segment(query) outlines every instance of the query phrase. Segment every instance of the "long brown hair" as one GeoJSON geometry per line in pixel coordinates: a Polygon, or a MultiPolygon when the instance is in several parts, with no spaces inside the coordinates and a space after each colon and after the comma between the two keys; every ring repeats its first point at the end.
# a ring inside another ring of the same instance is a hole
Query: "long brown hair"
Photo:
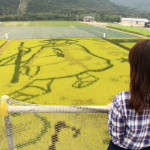
{"type": "Polygon", "coordinates": [[[146,108],[150,110],[150,40],[149,40],[145,39],[147,40],[142,40],[136,43],[130,51],[129,54],[130,72],[130,91],[131,95],[130,99],[129,104],[130,109],[134,109],[137,113],[142,113],[145,108],[146,110],[146,108]]]}

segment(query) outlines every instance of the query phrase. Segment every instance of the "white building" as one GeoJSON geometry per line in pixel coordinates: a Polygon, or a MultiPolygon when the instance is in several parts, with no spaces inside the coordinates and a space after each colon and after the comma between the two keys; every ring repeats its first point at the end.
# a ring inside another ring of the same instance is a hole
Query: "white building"
{"type": "Polygon", "coordinates": [[[130,25],[135,26],[143,26],[144,27],[146,22],[149,22],[149,20],[145,18],[121,18],[121,24],[125,25],[129,25],[132,26],[130,25]]]}
{"type": "Polygon", "coordinates": [[[90,16],[87,16],[83,18],[83,21],[86,22],[95,22],[95,21],[94,17],[90,16]]]}

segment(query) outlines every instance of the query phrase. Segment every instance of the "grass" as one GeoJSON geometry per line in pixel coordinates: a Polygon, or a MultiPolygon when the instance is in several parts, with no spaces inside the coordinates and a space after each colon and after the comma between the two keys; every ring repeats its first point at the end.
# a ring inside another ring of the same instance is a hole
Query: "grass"
{"type": "Polygon", "coordinates": [[[10,21],[6,22],[3,22],[3,25],[1,26],[6,27],[15,27],[30,26],[89,26],[89,25],[75,21],[15,21],[11,22],[10,21]]]}
{"type": "Polygon", "coordinates": [[[129,26],[115,25],[109,24],[111,25],[107,25],[107,27],[115,29],[118,29],[123,31],[127,31],[132,33],[136,33],[142,35],[150,37],[150,30],[142,28],[133,27],[129,26]]]}

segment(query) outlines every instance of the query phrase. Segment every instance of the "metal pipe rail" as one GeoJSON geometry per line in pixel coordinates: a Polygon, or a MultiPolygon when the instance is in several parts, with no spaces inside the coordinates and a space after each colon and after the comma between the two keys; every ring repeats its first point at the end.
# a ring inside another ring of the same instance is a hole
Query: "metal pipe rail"
{"type": "Polygon", "coordinates": [[[65,105],[36,105],[32,106],[8,106],[8,113],[106,113],[108,112],[107,107],[108,106],[81,106],[65,105]]]}

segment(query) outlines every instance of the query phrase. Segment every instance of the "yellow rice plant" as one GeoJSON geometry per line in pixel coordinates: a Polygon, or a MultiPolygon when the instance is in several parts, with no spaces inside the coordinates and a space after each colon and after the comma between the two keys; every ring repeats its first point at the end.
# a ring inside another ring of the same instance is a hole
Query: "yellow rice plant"
{"type": "Polygon", "coordinates": [[[2,95],[6,94],[18,100],[33,103],[43,104],[64,105],[105,105],[112,101],[113,97],[119,92],[129,89],[129,74],[128,53],[129,51],[113,43],[108,40],[100,39],[92,39],[44,39],[16,40],[11,41],[11,43],[3,53],[0,57],[0,69],[1,75],[0,94],[2,95]]]}
{"type": "MultiPolygon", "coordinates": [[[[8,42],[7,48],[3,49],[3,52],[0,56],[0,72],[1,74],[0,95],[8,95],[20,101],[23,101],[31,103],[51,105],[105,105],[113,100],[113,97],[120,92],[129,89],[129,70],[128,57],[129,49],[134,42],[130,42],[126,39],[121,41],[100,39],[98,38],[93,39],[87,38],[89,39],[43,39],[13,40],[8,42]]],[[[13,124],[13,129],[15,145],[18,149],[28,150],[30,149],[43,150],[41,149],[62,150],[63,147],[66,150],[77,150],[75,149],[84,150],[98,149],[102,150],[107,149],[108,143],[110,138],[107,127],[107,115],[103,114],[11,114],[11,120],[13,124]]],[[[2,130],[0,136],[3,142],[0,143],[0,149],[4,149],[6,146],[6,139],[2,135],[4,131],[4,125],[2,120],[0,124],[2,130]]]]}

